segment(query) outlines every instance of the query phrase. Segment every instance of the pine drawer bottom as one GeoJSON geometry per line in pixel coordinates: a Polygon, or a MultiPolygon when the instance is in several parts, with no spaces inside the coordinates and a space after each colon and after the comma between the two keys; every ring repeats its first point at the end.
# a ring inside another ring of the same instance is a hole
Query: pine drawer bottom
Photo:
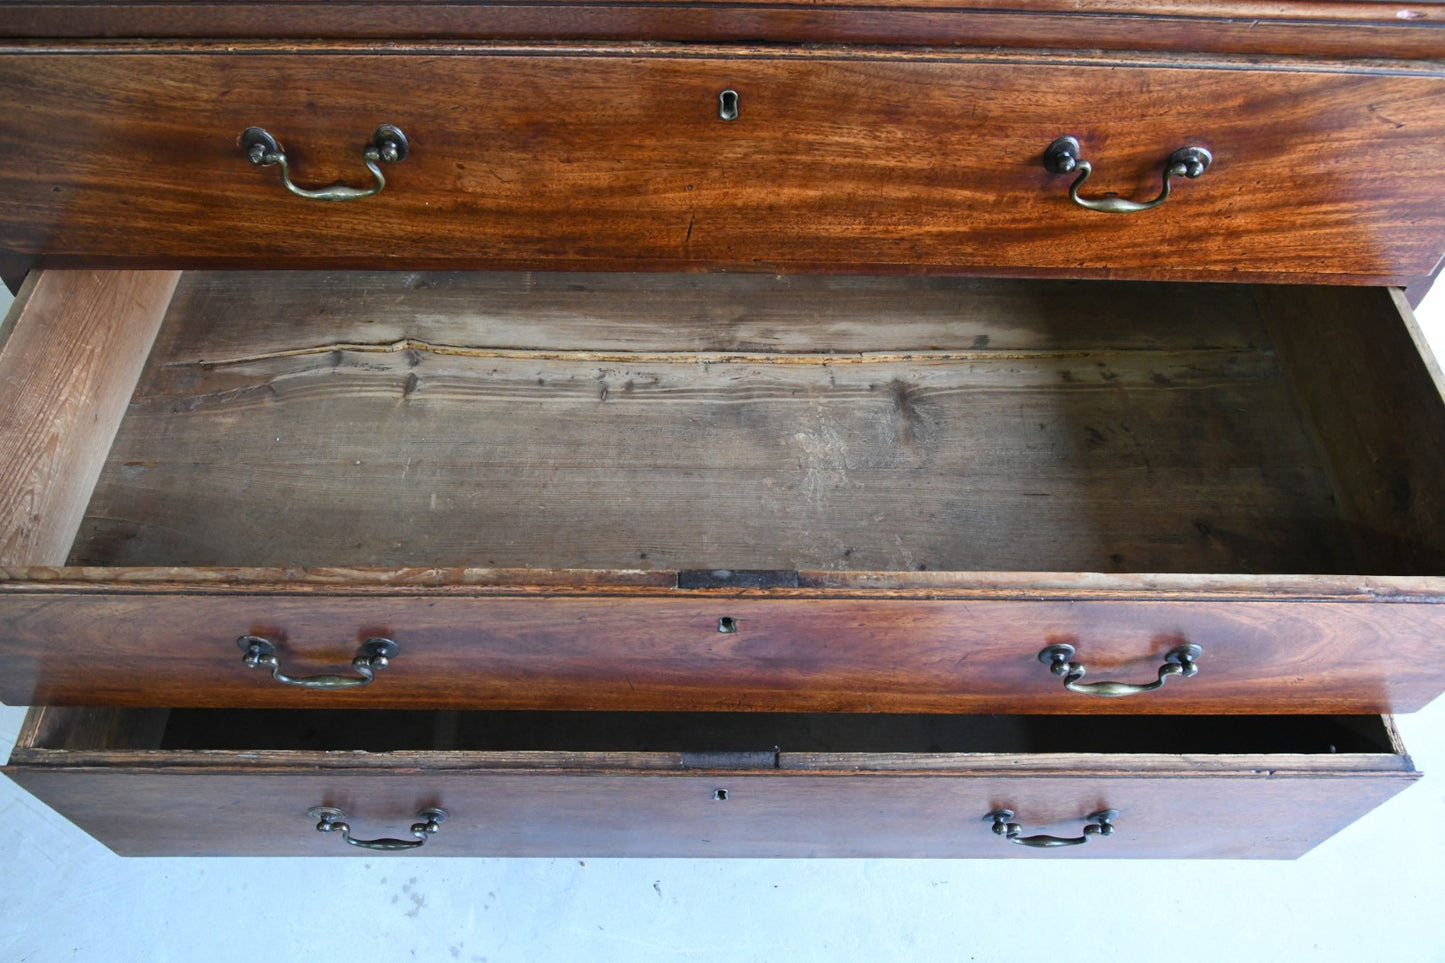
{"type": "Polygon", "coordinates": [[[31,709],[5,774],[122,856],[363,855],[382,849],[436,856],[915,857],[1290,858],[1299,856],[1408,785],[1417,775],[1387,716],[1083,718],[1023,716],[245,710],[50,709],[31,709]]]}

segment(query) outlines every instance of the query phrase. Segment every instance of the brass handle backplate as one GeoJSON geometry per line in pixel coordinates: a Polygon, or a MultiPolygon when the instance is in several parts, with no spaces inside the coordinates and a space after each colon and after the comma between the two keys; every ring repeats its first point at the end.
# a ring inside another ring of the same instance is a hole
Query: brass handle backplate
{"type": "Polygon", "coordinates": [[[1081,147],[1077,137],[1064,136],[1056,139],[1047,149],[1044,155],[1044,166],[1051,174],[1079,173],[1069,191],[1070,200],[1083,208],[1106,213],[1130,213],[1148,210],[1162,204],[1170,197],[1172,179],[1178,177],[1195,179],[1203,175],[1213,161],[1212,153],[1205,147],[1193,145],[1180,148],[1170,155],[1165,164],[1162,189],[1154,199],[1140,202],[1112,196],[1093,198],[1080,197],[1079,190],[1092,173],[1092,164],[1080,156],[1081,147]]]}
{"type": "Polygon", "coordinates": [[[448,818],[447,811],[437,808],[429,808],[419,811],[417,817],[423,821],[410,826],[409,831],[415,839],[409,840],[386,838],[368,840],[356,839],[351,834],[351,826],[345,821],[346,813],[338,808],[321,806],[307,810],[307,816],[318,820],[316,830],[325,833],[339,832],[347,844],[360,848],[379,851],[399,851],[421,848],[439,829],[439,825],[448,818]]]}
{"type": "Polygon", "coordinates": [[[1015,814],[1013,810],[1001,809],[990,813],[983,818],[992,821],[992,831],[1012,843],[1033,848],[1053,848],[1082,845],[1095,836],[1111,836],[1114,831],[1113,821],[1119,817],[1118,810],[1108,809],[1089,814],[1081,835],[1077,837],[1059,837],[1048,835],[1023,836],[1023,829],[1021,825],[1012,821],[1015,814]]]}
{"type": "Polygon", "coordinates": [[[1076,650],[1069,644],[1054,644],[1038,652],[1039,661],[1049,665],[1053,674],[1063,678],[1064,687],[1072,692],[1108,698],[1132,695],[1160,689],[1169,677],[1179,675],[1186,678],[1194,676],[1198,671],[1196,660],[1202,655],[1202,648],[1195,644],[1180,645],[1168,651],[1154,681],[1142,684],[1107,681],[1080,683],[1087,671],[1083,665],[1072,660],[1076,650]]]}
{"type": "Polygon", "coordinates": [[[265,638],[247,634],[236,640],[238,647],[244,652],[243,663],[251,668],[264,667],[269,669],[273,678],[285,684],[312,689],[338,689],[364,686],[372,683],[376,671],[385,668],[399,652],[399,644],[392,640],[380,637],[368,638],[363,642],[351,664],[357,676],[324,675],[303,677],[290,676],[282,672],[274,643],[265,638]]]}
{"type": "Polygon", "coordinates": [[[383,124],[374,132],[371,142],[362,149],[362,161],[374,177],[373,185],[364,189],[341,184],[311,189],[300,187],[291,180],[289,164],[284,151],[274,137],[263,128],[253,127],[245,130],[239,140],[240,148],[252,164],[259,167],[275,166],[279,168],[284,186],[290,193],[303,198],[324,201],[350,201],[379,194],[386,185],[386,180],[380,168],[380,163],[395,163],[405,159],[410,149],[407,139],[400,129],[390,124],[383,124]]]}

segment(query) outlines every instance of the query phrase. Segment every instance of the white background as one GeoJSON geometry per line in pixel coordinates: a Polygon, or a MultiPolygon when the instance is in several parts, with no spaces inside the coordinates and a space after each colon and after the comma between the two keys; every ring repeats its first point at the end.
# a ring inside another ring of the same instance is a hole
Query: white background
{"type": "MultiPolygon", "coordinates": [[[[386,857],[351,859],[119,859],[6,780],[0,779],[0,961],[391,961],[724,960],[731,961],[1198,960],[1445,961],[1445,702],[1443,697],[1419,714],[1399,718],[1399,729],[1426,778],[1296,862],[1224,862],[1003,860],[511,860],[386,857]]],[[[1438,355],[1445,356],[1445,291],[1436,291],[1422,306],[1419,317],[1438,355]]],[[[0,706],[0,751],[9,752],[24,711],[0,706]]],[[[1178,833],[1209,833],[1182,814],[1178,833]]],[[[1261,812],[1262,834],[1274,814],[1261,812]]]]}

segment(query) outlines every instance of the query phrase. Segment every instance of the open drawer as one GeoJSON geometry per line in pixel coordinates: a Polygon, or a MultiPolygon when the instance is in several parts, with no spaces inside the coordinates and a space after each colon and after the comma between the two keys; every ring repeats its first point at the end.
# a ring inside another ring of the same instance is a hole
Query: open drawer
{"type": "Polygon", "coordinates": [[[7,325],[0,363],[0,627],[0,697],[13,704],[859,712],[1362,713],[1415,710],[1445,688],[1445,509],[1439,377],[1399,295],[1384,290],[941,279],[706,275],[197,273],[176,274],[54,272],[32,276],[7,325]]]}
{"type": "Polygon", "coordinates": [[[357,855],[384,849],[440,855],[581,856],[999,857],[1029,855],[1129,857],[1296,857],[1408,785],[1416,775],[1387,717],[1197,717],[1041,717],[479,712],[334,712],[310,710],[120,710],[32,709],[5,774],[121,855],[357,855]]]}

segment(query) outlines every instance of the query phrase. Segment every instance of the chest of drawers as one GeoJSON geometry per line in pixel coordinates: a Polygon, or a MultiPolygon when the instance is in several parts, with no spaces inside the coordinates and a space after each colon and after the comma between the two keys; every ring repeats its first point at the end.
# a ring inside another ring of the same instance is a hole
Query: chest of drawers
{"type": "Polygon", "coordinates": [[[616,10],[583,5],[364,5],[343,25],[312,5],[13,7],[0,60],[3,270],[25,282],[1,340],[0,699],[34,709],[6,773],[121,853],[359,853],[325,835],[440,854],[1001,855],[1044,849],[1098,856],[1295,856],[1407,784],[1414,772],[1384,713],[1416,710],[1445,688],[1435,646],[1445,615],[1441,381],[1400,288],[1424,289],[1445,246],[1437,147],[1445,128],[1431,4],[1400,20],[1386,4],[1305,5],[1242,32],[1244,8],[1202,3],[1184,19],[1122,9],[716,6],[702,19],[660,2],[616,10]],[[1178,834],[1181,813],[1209,831],[1178,834]]]}

